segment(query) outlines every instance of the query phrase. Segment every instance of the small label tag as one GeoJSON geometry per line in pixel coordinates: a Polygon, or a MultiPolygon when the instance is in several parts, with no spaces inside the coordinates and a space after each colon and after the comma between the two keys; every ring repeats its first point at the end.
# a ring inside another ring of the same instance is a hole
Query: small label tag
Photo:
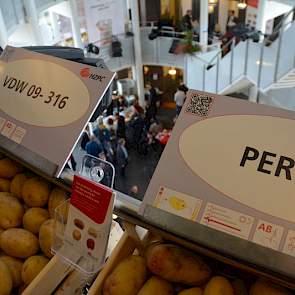
{"type": "Polygon", "coordinates": [[[79,210],[86,215],[96,223],[101,224],[104,222],[105,218],[112,195],[112,190],[108,188],[97,183],[92,182],[86,179],[76,176],[75,176],[73,184],[73,188],[71,200],[71,204],[79,210]]]}
{"type": "Polygon", "coordinates": [[[74,179],[67,224],[65,232],[65,238],[71,247],[70,251],[74,250],[82,256],[89,256],[96,259],[101,259],[103,262],[106,251],[112,218],[114,196],[112,190],[97,183],[95,183],[79,176],[75,176],[74,179]]]}

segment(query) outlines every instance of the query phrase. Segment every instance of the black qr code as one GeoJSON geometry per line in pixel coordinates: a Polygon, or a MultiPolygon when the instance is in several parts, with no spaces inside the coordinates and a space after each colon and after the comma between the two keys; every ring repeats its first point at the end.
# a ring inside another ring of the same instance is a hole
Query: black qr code
{"type": "Polygon", "coordinates": [[[193,94],[188,105],[187,104],[186,112],[196,115],[204,117],[208,116],[213,100],[213,98],[209,96],[200,94],[193,94]]]}

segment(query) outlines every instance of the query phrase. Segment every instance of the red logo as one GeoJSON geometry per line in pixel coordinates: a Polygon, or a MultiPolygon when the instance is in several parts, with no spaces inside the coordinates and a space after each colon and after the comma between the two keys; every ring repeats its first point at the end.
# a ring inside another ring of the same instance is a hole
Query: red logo
{"type": "Polygon", "coordinates": [[[90,73],[90,69],[88,68],[84,68],[80,70],[80,75],[85,78],[88,77],[89,77],[90,73]]]}

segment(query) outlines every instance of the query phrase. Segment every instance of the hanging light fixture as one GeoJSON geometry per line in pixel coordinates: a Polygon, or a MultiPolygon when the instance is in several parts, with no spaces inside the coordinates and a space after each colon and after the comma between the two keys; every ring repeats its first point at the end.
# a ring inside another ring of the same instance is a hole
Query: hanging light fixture
{"type": "Polygon", "coordinates": [[[210,13],[211,15],[214,11],[214,9],[218,2],[218,0],[209,0],[208,3],[209,3],[208,8],[209,15],[210,13]]]}
{"type": "Polygon", "coordinates": [[[247,6],[247,4],[245,0],[242,0],[238,2],[237,7],[240,9],[245,9],[247,6]]]}
{"type": "Polygon", "coordinates": [[[211,15],[214,11],[214,5],[210,4],[208,8],[209,15],[210,13],[211,15]]]}
{"type": "Polygon", "coordinates": [[[172,76],[176,75],[177,72],[175,68],[171,68],[170,70],[169,68],[168,74],[172,76]]]}

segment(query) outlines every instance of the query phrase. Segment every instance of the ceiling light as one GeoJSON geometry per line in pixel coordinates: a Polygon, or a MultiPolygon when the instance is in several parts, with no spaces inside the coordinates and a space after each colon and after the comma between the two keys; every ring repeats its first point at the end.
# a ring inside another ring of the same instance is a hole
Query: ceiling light
{"type": "Polygon", "coordinates": [[[172,68],[170,70],[169,68],[168,74],[172,76],[176,75],[177,72],[176,69],[172,68]]]}
{"type": "Polygon", "coordinates": [[[209,4],[217,4],[217,0],[209,0],[209,4]]]}
{"type": "Polygon", "coordinates": [[[238,8],[241,9],[245,9],[247,6],[246,2],[242,1],[244,2],[239,2],[237,5],[238,8]]]}
{"type": "Polygon", "coordinates": [[[209,14],[213,13],[214,11],[214,5],[209,5],[209,9],[208,10],[209,14]]]}

